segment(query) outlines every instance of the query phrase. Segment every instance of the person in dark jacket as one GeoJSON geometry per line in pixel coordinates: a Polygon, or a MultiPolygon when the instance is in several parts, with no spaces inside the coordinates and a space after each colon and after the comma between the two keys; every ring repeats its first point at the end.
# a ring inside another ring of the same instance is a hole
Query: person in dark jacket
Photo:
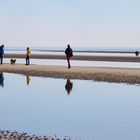
{"type": "Polygon", "coordinates": [[[4,50],[4,45],[0,46],[0,58],[1,64],[3,64],[3,60],[4,50]]]}
{"type": "Polygon", "coordinates": [[[68,64],[68,68],[71,68],[70,61],[70,59],[73,55],[73,51],[68,43],[66,50],[65,51],[65,52],[68,64]]]}
{"type": "Polygon", "coordinates": [[[139,56],[139,52],[137,51],[135,51],[135,55],[138,56],[139,56]]]}

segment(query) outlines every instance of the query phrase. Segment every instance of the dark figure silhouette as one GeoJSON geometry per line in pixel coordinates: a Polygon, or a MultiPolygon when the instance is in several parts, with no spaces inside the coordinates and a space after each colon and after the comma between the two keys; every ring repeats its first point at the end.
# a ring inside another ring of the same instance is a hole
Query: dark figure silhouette
{"type": "Polygon", "coordinates": [[[139,52],[137,50],[135,53],[136,56],[139,56],[139,52]]]}
{"type": "Polygon", "coordinates": [[[3,64],[3,60],[4,50],[4,45],[0,46],[0,58],[1,64],[3,64]]]}
{"type": "Polygon", "coordinates": [[[66,83],[65,88],[68,94],[69,95],[72,89],[73,85],[73,83],[69,80],[71,79],[67,79],[66,83]]]}
{"type": "Polygon", "coordinates": [[[4,78],[3,73],[0,73],[0,86],[3,87],[4,87],[4,78]]]}
{"type": "Polygon", "coordinates": [[[26,54],[26,65],[29,65],[30,63],[30,58],[31,52],[29,48],[30,47],[27,47],[26,54]]]}
{"type": "Polygon", "coordinates": [[[71,68],[70,62],[70,58],[73,56],[73,52],[69,44],[68,44],[66,49],[65,52],[68,64],[68,68],[71,68]]]}

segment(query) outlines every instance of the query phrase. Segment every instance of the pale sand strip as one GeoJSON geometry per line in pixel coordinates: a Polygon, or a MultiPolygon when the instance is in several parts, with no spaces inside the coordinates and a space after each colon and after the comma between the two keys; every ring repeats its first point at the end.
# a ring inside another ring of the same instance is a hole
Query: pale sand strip
{"type": "MultiPolygon", "coordinates": [[[[140,62],[140,57],[132,56],[101,56],[89,55],[91,56],[87,55],[75,55],[70,59],[75,60],[90,61],[106,61],[121,62],[140,62]]],[[[65,55],[59,55],[43,54],[32,54],[31,57],[33,59],[57,59],[62,60],[66,59],[65,55]]],[[[4,57],[7,58],[21,58],[25,59],[25,55],[23,54],[5,54],[4,57]]]]}
{"type": "Polygon", "coordinates": [[[60,66],[36,65],[32,65],[28,66],[19,64],[13,65],[7,64],[3,64],[5,65],[0,65],[0,71],[3,72],[18,73],[28,75],[38,76],[51,77],[58,78],[73,79],[92,80],[99,81],[103,81],[121,83],[140,84],[140,69],[122,68],[113,68],[87,67],[76,67],[76,66],[69,69],[65,66],[60,66]]]}

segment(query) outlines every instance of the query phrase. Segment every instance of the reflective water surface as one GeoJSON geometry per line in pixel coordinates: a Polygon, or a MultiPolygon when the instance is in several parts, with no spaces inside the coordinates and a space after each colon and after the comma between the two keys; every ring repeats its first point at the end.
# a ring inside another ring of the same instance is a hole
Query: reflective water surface
{"type": "Polygon", "coordinates": [[[101,82],[89,81],[66,79],[62,79],[44,78],[12,74],[2,73],[0,75],[0,129],[23,132],[39,135],[45,135],[62,137],[67,136],[75,140],[132,140],[140,140],[140,135],[139,131],[140,129],[140,86],[136,85],[118,84],[109,83],[101,82]]]}

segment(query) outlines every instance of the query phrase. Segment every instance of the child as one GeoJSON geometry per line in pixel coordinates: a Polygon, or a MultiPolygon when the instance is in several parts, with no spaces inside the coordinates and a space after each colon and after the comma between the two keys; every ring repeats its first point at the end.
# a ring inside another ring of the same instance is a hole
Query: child
{"type": "Polygon", "coordinates": [[[30,47],[27,47],[26,54],[26,65],[29,65],[30,63],[30,58],[31,52],[29,48],[30,47]]]}

